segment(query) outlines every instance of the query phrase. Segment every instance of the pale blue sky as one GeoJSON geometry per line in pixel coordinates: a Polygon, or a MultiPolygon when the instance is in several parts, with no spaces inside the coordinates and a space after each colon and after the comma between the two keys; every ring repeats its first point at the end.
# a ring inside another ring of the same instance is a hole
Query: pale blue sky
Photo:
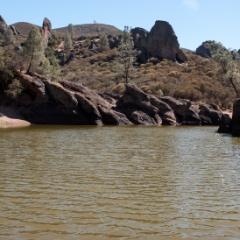
{"type": "Polygon", "coordinates": [[[169,22],[172,26],[177,36],[181,47],[195,50],[204,40],[215,40],[224,44],[227,48],[240,49],[240,0],[119,0],[117,1],[111,0],[23,0],[19,1],[15,0],[0,0],[1,6],[0,13],[9,25],[18,22],[30,22],[41,26],[44,17],[48,17],[51,21],[54,28],[63,27],[70,23],[74,24],[93,23],[94,19],[99,23],[103,23],[113,25],[122,30],[125,25],[133,27],[142,27],[149,31],[154,24],[156,20],[164,20],[169,22]]]}

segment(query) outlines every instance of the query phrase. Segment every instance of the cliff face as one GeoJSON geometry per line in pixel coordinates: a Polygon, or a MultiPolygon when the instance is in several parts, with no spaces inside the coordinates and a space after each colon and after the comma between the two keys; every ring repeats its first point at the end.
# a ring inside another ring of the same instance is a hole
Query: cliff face
{"type": "Polygon", "coordinates": [[[142,62],[148,58],[154,57],[160,59],[168,59],[173,61],[177,60],[183,62],[187,61],[187,58],[180,48],[178,40],[172,27],[168,22],[164,21],[156,21],[150,32],[148,32],[141,28],[136,28],[132,29],[132,33],[135,45],[135,47],[142,51],[140,58],[142,62]]]}
{"type": "Polygon", "coordinates": [[[180,124],[197,125],[201,124],[210,125],[218,125],[222,117],[222,113],[213,109],[207,105],[199,107],[198,105],[193,103],[175,99],[171,97],[158,98],[152,95],[144,93],[136,86],[132,84],[125,84],[126,89],[123,95],[115,96],[108,93],[100,95],[92,91],[85,86],[79,83],[64,81],[60,81],[57,83],[52,82],[42,76],[35,74],[28,75],[16,70],[15,77],[21,84],[23,88],[22,92],[15,100],[11,99],[7,101],[0,100],[0,105],[16,107],[23,118],[31,123],[38,124],[63,124],[86,125],[102,125],[106,124],[119,125],[137,124],[146,125],[176,125],[180,124]]]}

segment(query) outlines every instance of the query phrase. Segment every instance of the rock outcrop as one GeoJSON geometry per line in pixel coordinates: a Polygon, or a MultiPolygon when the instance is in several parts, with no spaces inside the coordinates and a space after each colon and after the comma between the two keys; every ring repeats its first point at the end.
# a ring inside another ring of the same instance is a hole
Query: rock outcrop
{"type": "Polygon", "coordinates": [[[161,60],[165,58],[174,61],[178,61],[183,62],[187,61],[187,58],[180,48],[179,45],[178,40],[171,25],[165,21],[156,21],[150,32],[148,32],[141,28],[135,28],[131,30],[133,36],[134,42],[136,48],[142,51],[141,55],[139,56],[140,62],[146,62],[146,59],[153,57],[161,60]]]}
{"type": "Polygon", "coordinates": [[[202,43],[196,50],[196,54],[203,57],[207,58],[211,58],[212,56],[210,50],[207,45],[208,43],[212,43],[212,41],[206,41],[202,43]]]}
{"type": "Polygon", "coordinates": [[[219,127],[217,132],[220,133],[232,133],[232,120],[228,114],[224,114],[223,113],[222,118],[220,122],[219,127]]]}
{"type": "Polygon", "coordinates": [[[179,47],[179,44],[176,36],[172,27],[168,22],[162,21],[156,21],[149,34],[148,39],[148,56],[151,57],[155,57],[161,59],[165,58],[173,61],[178,60],[185,62],[187,59],[179,47]]]}
{"type": "Polygon", "coordinates": [[[232,135],[235,136],[240,136],[240,99],[239,99],[234,103],[233,107],[232,124],[232,135]]]}
{"type": "Polygon", "coordinates": [[[159,98],[155,96],[145,93],[134,84],[125,84],[125,90],[123,95],[117,95],[112,93],[98,94],[92,91],[87,87],[79,83],[66,81],[52,82],[45,78],[37,74],[32,73],[28,74],[18,71],[14,71],[15,79],[19,80],[23,88],[22,92],[15,100],[1,96],[0,101],[0,105],[16,107],[24,118],[31,123],[38,124],[60,124],[93,125],[103,125],[107,124],[118,125],[127,125],[131,124],[146,125],[177,125],[181,124],[190,125],[198,125],[203,124],[213,125],[224,122],[222,113],[214,109],[209,105],[203,105],[199,107],[198,104],[185,101],[177,100],[171,97],[165,97],[159,98]],[[7,99],[2,102],[1,99],[7,99]]]}
{"type": "Polygon", "coordinates": [[[11,29],[14,35],[20,35],[20,33],[16,27],[14,25],[10,25],[10,29],[11,29]]]}
{"type": "Polygon", "coordinates": [[[17,28],[13,25],[8,26],[3,17],[0,15],[0,22],[1,24],[0,33],[4,33],[9,27],[11,29],[14,35],[19,35],[20,33],[17,28]]]}
{"type": "Polygon", "coordinates": [[[0,30],[2,33],[8,29],[8,26],[3,17],[0,15],[0,22],[1,24],[3,29],[0,29],[0,30]]]}
{"type": "Polygon", "coordinates": [[[44,43],[46,47],[51,36],[52,25],[50,20],[49,19],[45,17],[43,21],[42,29],[41,33],[42,31],[42,35],[44,39],[44,43]]]}

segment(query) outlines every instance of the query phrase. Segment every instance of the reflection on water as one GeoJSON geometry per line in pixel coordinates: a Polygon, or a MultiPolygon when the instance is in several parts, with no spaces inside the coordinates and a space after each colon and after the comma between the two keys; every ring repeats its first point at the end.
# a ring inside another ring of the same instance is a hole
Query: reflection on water
{"type": "Polygon", "coordinates": [[[215,133],[216,128],[210,127],[96,127],[77,127],[37,126],[20,129],[5,129],[0,131],[0,239],[37,239],[41,240],[54,239],[176,239],[182,238],[221,239],[240,239],[240,139],[215,133]]]}

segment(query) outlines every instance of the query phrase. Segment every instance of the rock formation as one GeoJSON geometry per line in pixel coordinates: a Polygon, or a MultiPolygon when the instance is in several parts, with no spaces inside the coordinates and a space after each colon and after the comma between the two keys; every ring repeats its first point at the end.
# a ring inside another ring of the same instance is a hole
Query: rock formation
{"type": "Polygon", "coordinates": [[[4,31],[8,29],[8,26],[3,17],[0,15],[0,22],[2,26],[3,30],[0,31],[4,31]]]}
{"type": "Polygon", "coordinates": [[[177,36],[176,36],[172,27],[168,22],[164,21],[156,21],[154,25],[149,33],[145,30],[141,28],[135,28],[131,30],[136,48],[137,48],[143,52],[139,57],[142,62],[147,59],[152,57],[157,58],[161,60],[165,58],[174,61],[178,61],[183,62],[187,61],[187,57],[185,55],[179,47],[177,36]]]}
{"type": "Polygon", "coordinates": [[[239,99],[234,103],[233,107],[232,124],[232,135],[235,136],[240,136],[240,99],[239,99]]]}
{"type": "Polygon", "coordinates": [[[48,43],[49,38],[50,40],[51,35],[52,25],[49,19],[45,17],[43,21],[42,29],[41,33],[42,31],[42,35],[44,39],[44,44],[47,45],[48,43]]]}
{"type": "Polygon", "coordinates": [[[211,58],[212,57],[211,54],[210,50],[207,46],[207,44],[213,42],[211,41],[206,41],[202,43],[196,50],[196,54],[203,57],[207,58],[211,58]]]}
{"type": "Polygon", "coordinates": [[[14,25],[10,25],[10,29],[11,29],[14,35],[20,35],[20,33],[16,27],[14,25]]]}
{"type": "Polygon", "coordinates": [[[1,15],[0,16],[0,23],[2,27],[2,29],[0,29],[1,34],[2,33],[8,29],[9,28],[11,29],[14,35],[19,35],[20,33],[17,28],[13,25],[8,26],[7,24],[1,15]]]}
{"type": "Polygon", "coordinates": [[[199,105],[190,102],[178,100],[171,97],[166,97],[158,98],[152,95],[145,93],[132,83],[125,84],[125,92],[121,95],[107,93],[99,95],[80,83],[64,81],[59,81],[58,83],[52,82],[36,73],[27,74],[19,71],[15,71],[15,79],[19,80],[23,88],[22,92],[16,99],[12,99],[1,96],[0,101],[0,105],[6,106],[10,106],[18,108],[20,114],[28,121],[35,124],[54,124],[97,125],[111,124],[114,125],[138,124],[143,125],[176,125],[180,124],[191,125],[209,124],[213,125],[218,124],[222,121],[223,114],[219,111],[212,109],[210,105],[206,105],[199,107],[199,105]]]}

